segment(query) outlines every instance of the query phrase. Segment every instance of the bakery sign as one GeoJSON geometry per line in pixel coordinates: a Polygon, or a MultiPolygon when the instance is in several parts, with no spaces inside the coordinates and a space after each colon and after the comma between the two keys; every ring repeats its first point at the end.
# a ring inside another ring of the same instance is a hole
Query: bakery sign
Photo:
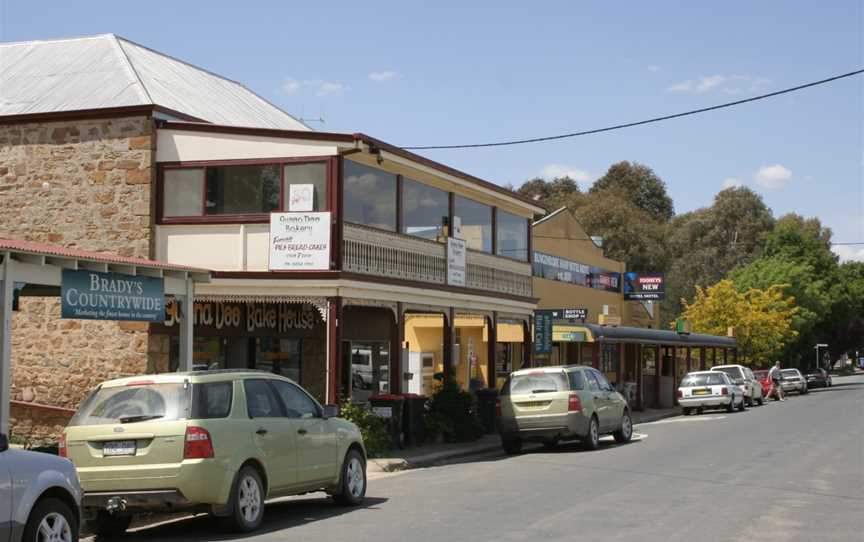
{"type": "MultiPolygon", "coordinates": [[[[249,334],[286,333],[298,330],[313,330],[322,322],[318,310],[308,304],[215,302],[194,302],[193,321],[196,328],[202,328],[229,334],[249,334]]],[[[166,306],[166,319],[164,325],[169,328],[175,327],[181,319],[176,301],[170,298],[166,306]]]]}

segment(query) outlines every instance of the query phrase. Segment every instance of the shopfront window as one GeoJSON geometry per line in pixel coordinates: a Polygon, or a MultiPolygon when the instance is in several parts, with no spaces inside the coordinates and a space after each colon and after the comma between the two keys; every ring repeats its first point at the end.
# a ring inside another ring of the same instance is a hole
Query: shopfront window
{"type": "Polygon", "coordinates": [[[301,381],[301,374],[300,351],[301,339],[274,337],[255,337],[255,368],[267,371],[287,377],[297,382],[301,381]]]}
{"type": "Polygon", "coordinates": [[[496,221],[497,238],[496,247],[496,251],[498,255],[522,261],[527,261],[528,257],[528,224],[527,219],[510,213],[498,210],[496,221]]]}
{"type": "Polygon", "coordinates": [[[353,403],[366,403],[371,396],[389,393],[389,345],[385,342],[356,342],[352,341],[343,344],[342,397],[350,397],[353,403]]]}
{"type": "Polygon", "coordinates": [[[267,213],[280,209],[280,180],[279,167],[275,165],[242,165],[234,166],[208,167],[206,177],[206,214],[252,214],[267,213]]]}
{"type": "Polygon", "coordinates": [[[396,231],[396,199],[397,188],[396,175],[345,159],[344,166],[344,181],[343,185],[344,201],[344,219],[349,222],[391,231],[396,231]]]}
{"type": "Polygon", "coordinates": [[[293,210],[292,199],[292,186],[294,186],[294,199],[311,199],[313,203],[311,210],[317,212],[327,210],[327,189],[326,164],[322,162],[314,163],[286,164],[284,170],[283,190],[286,210],[293,210]]]}
{"type": "Polygon", "coordinates": [[[401,233],[428,239],[436,239],[442,232],[443,219],[449,216],[449,196],[447,192],[406,178],[403,179],[402,196],[403,222],[401,233]]]}
{"type": "Polygon", "coordinates": [[[462,236],[466,241],[468,248],[489,253],[492,253],[492,207],[463,197],[456,196],[454,203],[454,214],[461,219],[462,236]]]}

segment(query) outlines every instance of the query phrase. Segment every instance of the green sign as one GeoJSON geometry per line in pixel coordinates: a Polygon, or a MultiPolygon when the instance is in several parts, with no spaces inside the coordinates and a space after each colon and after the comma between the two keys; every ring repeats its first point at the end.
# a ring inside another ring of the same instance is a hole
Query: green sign
{"type": "Polygon", "coordinates": [[[562,340],[569,342],[586,342],[586,336],[585,332],[566,332],[562,334],[562,340]]]}
{"type": "Polygon", "coordinates": [[[554,310],[534,310],[534,353],[540,355],[547,355],[552,353],[553,333],[554,310]]]}
{"type": "Polygon", "coordinates": [[[83,270],[75,270],[63,269],[61,280],[61,318],[100,320],[116,320],[158,322],[164,322],[166,317],[164,291],[164,279],[151,277],[126,275],[83,270]]]}

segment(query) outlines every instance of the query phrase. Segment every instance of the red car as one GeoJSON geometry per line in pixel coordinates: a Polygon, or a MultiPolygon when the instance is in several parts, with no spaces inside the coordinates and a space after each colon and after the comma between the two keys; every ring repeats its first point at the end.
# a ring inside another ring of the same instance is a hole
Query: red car
{"type": "Polygon", "coordinates": [[[773,386],[772,381],[768,378],[769,370],[754,370],[753,373],[754,377],[759,381],[762,387],[763,397],[768,398],[772,390],[773,386]]]}

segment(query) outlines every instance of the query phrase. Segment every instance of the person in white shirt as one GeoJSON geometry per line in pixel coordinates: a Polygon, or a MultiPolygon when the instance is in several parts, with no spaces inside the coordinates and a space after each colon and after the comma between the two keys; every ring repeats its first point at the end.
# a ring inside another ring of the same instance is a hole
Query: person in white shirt
{"type": "Polygon", "coordinates": [[[770,393],[769,391],[768,399],[772,394],[775,394],[776,398],[781,401],[785,401],[783,394],[781,383],[781,378],[782,378],[780,366],[780,362],[776,361],[774,366],[769,371],[768,376],[772,383],[772,388],[770,393]]]}

